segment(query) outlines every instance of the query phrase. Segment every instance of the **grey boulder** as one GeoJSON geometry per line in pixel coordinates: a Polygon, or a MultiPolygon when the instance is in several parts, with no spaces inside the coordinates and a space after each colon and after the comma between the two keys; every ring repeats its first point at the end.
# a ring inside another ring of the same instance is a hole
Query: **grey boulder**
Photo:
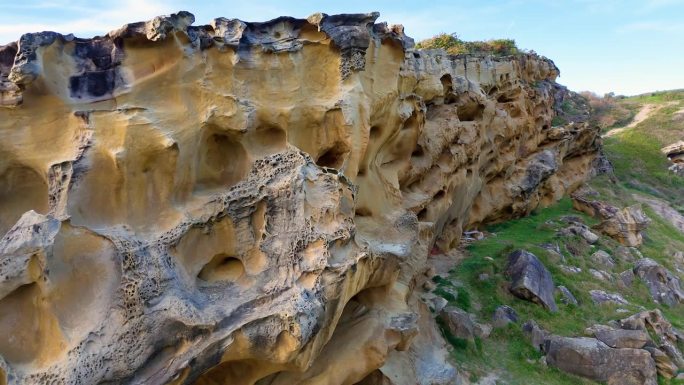
{"type": "Polygon", "coordinates": [[[495,328],[499,328],[504,327],[509,324],[518,322],[518,314],[514,309],[506,305],[502,305],[497,307],[492,317],[492,326],[495,328]]]}
{"type": "Polygon", "coordinates": [[[647,350],[627,348],[621,349],[615,349],[594,338],[575,338],[551,336],[544,343],[547,364],[566,372],[612,385],[657,385],[656,364],[647,350]]]}
{"type": "Polygon", "coordinates": [[[650,341],[650,337],[645,331],[639,330],[609,329],[599,329],[594,334],[597,339],[612,348],[629,348],[638,349],[642,348],[650,341]]]}
{"type": "Polygon", "coordinates": [[[491,331],[491,327],[488,325],[481,325],[477,323],[473,315],[459,308],[452,306],[448,306],[441,310],[439,317],[443,325],[453,336],[464,339],[473,341],[475,337],[484,338],[488,337],[491,331]]]}
{"type": "Polygon", "coordinates": [[[578,302],[574,295],[564,286],[558,286],[558,288],[557,288],[561,295],[561,302],[567,305],[578,305],[578,302]]]}
{"type": "Polygon", "coordinates": [[[534,302],[543,306],[547,309],[553,312],[557,311],[557,306],[554,299],[554,295],[555,286],[551,274],[537,257],[533,254],[524,250],[519,250],[511,253],[508,257],[508,264],[506,269],[506,273],[511,279],[510,292],[517,297],[534,302]]]}
{"type": "Polygon", "coordinates": [[[674,306],[684,301],[684,291],[682,291],[680,279],[655,261],[649,258],[645,258],[637,261],[633,270],[634,274],[642,280],[647,286],[652,297],[656,302],[670,306],[674,306]]]}

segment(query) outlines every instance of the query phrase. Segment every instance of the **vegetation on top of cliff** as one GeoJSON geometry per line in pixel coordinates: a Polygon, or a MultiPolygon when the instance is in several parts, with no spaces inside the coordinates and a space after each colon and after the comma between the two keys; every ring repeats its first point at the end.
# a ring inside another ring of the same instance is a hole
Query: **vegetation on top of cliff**
{"type": "Polygon", "coordinates": [[[442,33],[430,38],[423,40],[416,44],[416,47],[420,49],[443,49],[448,53],[453,55],[466,54],[489,54],[497,56],[504,56],[516,54],[520,52],[514,40],[512,39],[495,39],[483,41],[465,41],[460,39],[456,33],[449,34],[442,33]]]}

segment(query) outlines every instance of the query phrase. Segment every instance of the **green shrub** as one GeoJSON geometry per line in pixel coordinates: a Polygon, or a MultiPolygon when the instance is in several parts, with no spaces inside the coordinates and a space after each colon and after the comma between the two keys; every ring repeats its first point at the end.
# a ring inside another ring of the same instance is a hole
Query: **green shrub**
{"type": "Polygon", "coordinates": [[[483,41],[463,41],[454,33],[450,34],[442,33],[431,38],[418,42],[416,47],[422,49],[444,49],[447,53],[455,55],[462,54],[472,54],[476,53],[483,54],[489,54],[497,56],[504,56],[516,54],[520,51],[513,39],[495,39],[483,41]]]}
{"type": "Polygon", "coordinates": [[[439,287],[433,291],[433,293],[445,299],[450,302],[454,302],[458,298],[441,287],[439,287]]]}
{"type": "Polygon", "coordinates": [[[456,305],[460,308],[466,311],[470,310],[472,305],[470,293],[466,290],[463,288],[458,288],[458,294],[455,300],[456,305]]]}

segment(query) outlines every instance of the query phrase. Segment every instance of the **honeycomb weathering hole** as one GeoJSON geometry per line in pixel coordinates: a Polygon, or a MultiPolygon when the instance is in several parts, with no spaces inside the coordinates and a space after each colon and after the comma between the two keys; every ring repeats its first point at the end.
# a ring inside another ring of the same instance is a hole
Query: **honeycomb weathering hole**
{"type": "Polygon", "coordinates": [[[327,150],[321,155],[318,158],[316,162],[318,166],[339,169],[343,165],[346,155],[350,150],[341,144],[336,144],[331,148],[327,150]]]}
{"type": "MultiPolygon", "coordinates": [[[[13,165],[4,170],[0,170],[0,214],[0,237],[6,233],[26,211],[31,210],[41,213],[45,213],[48,209],[48,186],[44,176],[31,168],[23,165],[13,165]]],[[[3,152],[2,157],[6,156],[3,152]]]]}
{"type": "Polygon", "coordinates": [[[223,188],[233,186],[242,180],[248,172],[250,167],[246,150],[237,138],[232,135],[227,135],[218,133],[214,133],[207,136],[201,148],[201,153],[198,174],[198,184],[205,188],[212,188],[219,187],[223,188]]]}
{"type": "Polygon", "coordinates": [[[444,100],[444,104],[450,104],[455,102],[456,98],[453,92],[453,83],[452,78],[450,74],[444,74],[440,79],[443,88],[444,100]]]}
{"type": "Polygon", "coordinates": [[[198,274],[198,278],[208,282],[225,281],[236,281],[244,275],[245,271],[244,265],[242,261],[234,257],[224,254],[218,254],[212,258],[212,260],[204,266],[198,274]]]}
{"type": "Polygon", "coordinates": [[[479,103],[475,100],[468,97],[462,104],[457,107],[457,115],[460,121],[472,121],[479,120],[482,118],[484,110],[484,106],[479,103]]]}

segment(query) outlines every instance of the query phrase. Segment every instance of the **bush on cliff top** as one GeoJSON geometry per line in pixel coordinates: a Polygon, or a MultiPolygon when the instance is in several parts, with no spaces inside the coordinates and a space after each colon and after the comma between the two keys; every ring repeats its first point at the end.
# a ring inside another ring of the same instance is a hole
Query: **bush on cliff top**
{"type": "Polygon", "coordinates": [[[520,52],[513,39],[496,39],[484,41],[463,41],[454,33],[450,34],[442,33],[431,38],[418,42],[416,47],[422,49],[444,49],[447,53],[455,55],[462,54],[471,54],[476,53],[500,56],[512,55],[520,52]]]}

